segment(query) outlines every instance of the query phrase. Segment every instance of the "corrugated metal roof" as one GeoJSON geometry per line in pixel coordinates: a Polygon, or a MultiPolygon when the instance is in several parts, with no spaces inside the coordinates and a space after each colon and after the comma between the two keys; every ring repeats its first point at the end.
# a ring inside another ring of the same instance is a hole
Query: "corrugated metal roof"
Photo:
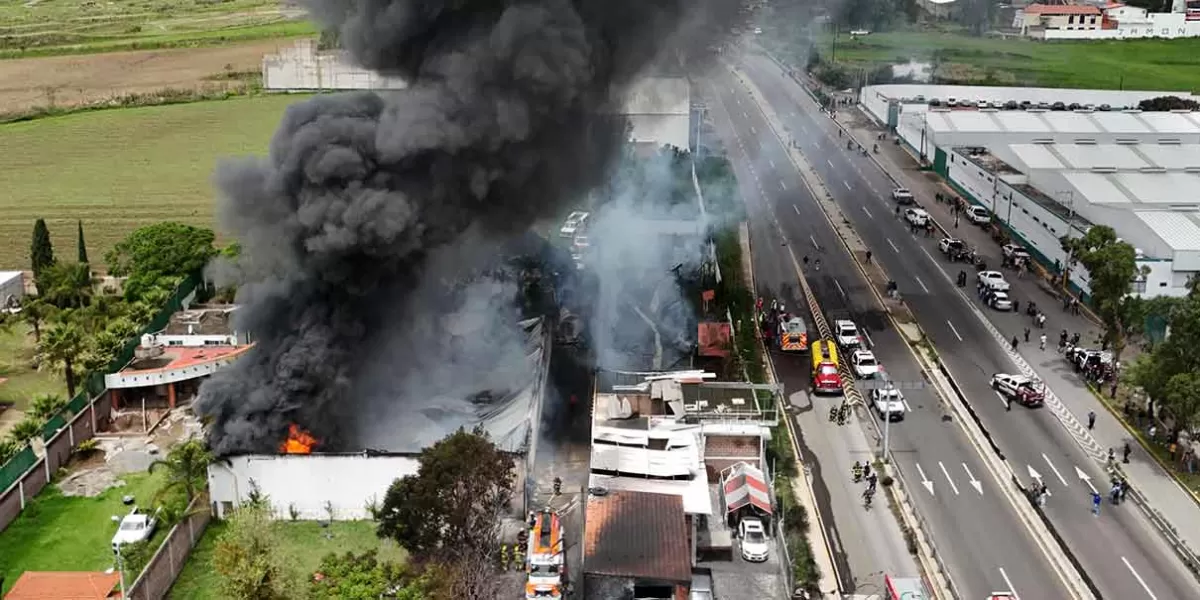
{"type": "Polygon", "coordinates": [[[1176,172],[1170,173],[1121,173],[1110,176],[1123,187],[1128,190],[1130,195],[1137,201],[1142,203],[1167,205],[1194,201],[1200,188],[1200,176],[1176,172]]]}
{"type": "Polygon", "coordinates": [[[1050,113],[1052,117],[1044,119],[1053,131],[1061,133],[1099,133],[1101,130],[1093,120],[1089,118],[1089,114],[1058,111],[1060,112],[1050,113]]]}
{"type": "Polygon", "coordinates": [[[1006,111],[996,114],[996,119],[1001,125],[1004,131],[1013,132],[1034,133],[1051,132],[1052,130],[1048,123],[1042,119],[1041,115],[1046,113],[1038,113],[1019,111],[1006,111]]]}
{"type": "Polygon", "coordinates": [[[1168,245],[1175,251],[1200,251],[1200,226],[1197,222],[1198,213],[1190,213],[1171,211],[1134,211],[1134,214],[1168,245]]]}
{"type": "Polygon", "coordinates": [[[766,478],[762,471],[747,463],[738,463],[731,467],[726,475],[722,485],[727,513],[736,511],[746,506],[751,505],[768,514],[772,514],[772,507],[769,489],[766,478]]]}
{"type": "Polygon", "coordinates": [[[1137,116],[1154,131],[1162,133],[1175,134],[1193,134],[1200,133],[1200,125],[1184,114],[1167,112],[1143,112],[1137,116]]]}
{"type": "Polygon", "coordinates": [[[1062,175],[1079,194],[1081,198],[1092,204],[1127,204],[1132,200],[1103,174],[1083,172],[1067,172],[1062,175]]]}
{"type": "Polygon", "coordinates": [[[1118,112],[1098,112],[1091,114],[1092,118],[1105,132],[1112,133],[1135,134],[1147,134],[1152,132],[1148,125],[1139,119],[1135,114],[1118,112]]]}
{"type": "Polygon", "coordinates": [[[1155,166],[1170,169],[1180,170],[1188,168],[1200,168],[1200,146],[1192,144],[1179,145],[1140,144],[1133,148],[1155,166]]]}
{"type": "Polygon", "coordinates": [[[682,500],[685,513],[695,515],[713,515],[713,497],[710,493],[706,474],[702,473],[690,480],[670,480],[617,476],[592,473],[589,477],[589,488],[601,488],[612,491],[631,491],[673,495],[679,496],[682,500]]]}
{"type": "Polygon", "coordinates": [[[946,116],[954,130],[968,132],[1000,132],[1004,130],[991,115],[1002,113],[985,113],[974,111],[954,111],[946,114],[946,116]]]}
{"type": "Polygon", "coordinates": [[[1134,170],[1151,166],[1144,159],[1139,156],[1128,146],[1112,144],[1081,145],[1075,144],[1055,144],[1052,149],[1069,167],[1086,170],[1094,168],[1110,168],[1134,170]]]}
{"type": "Polygon", "coordinates": [[[1050,150],[1047,144],[1011,144],[1008,149],[1022,162],[1027,169],[1048,169],[1059,170],[1066,167],[1050,150]]]}
{"type": "Polygon", "coordinates": [[[688,539],[689,533],[682,502],[678,496],[628,491],[610,491],[607,495],[600,497],[590,496],[587,505],[583,568],[585,574],[648,579],[682,583],[691,582],[691,553],[688,539]]]}

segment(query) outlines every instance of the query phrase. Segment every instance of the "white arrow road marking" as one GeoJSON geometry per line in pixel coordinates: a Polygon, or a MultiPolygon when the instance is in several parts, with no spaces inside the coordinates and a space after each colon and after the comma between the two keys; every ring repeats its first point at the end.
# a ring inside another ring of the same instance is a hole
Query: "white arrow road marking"
{"type": "Polygon", "coordinates": [[[897,253],[899,253],[898,249],[892,241],[888,237],[887,242],[892,249],[897,253]]]}
{"type": "Polygon", "coordinates": [[[779,187],[780,185],[781,189],[786,191],[787,189],[787,187],[783,180],[780,180],[779,183],[779,187]]]}
{"type": "Polygon", "coordinates": [[[1027,465],[1028,471],[1030,478],[1034,480],[1041,481],[1042,477],[1039,472],[1036,471],[1031,465],[1027,465]]]}
{"type": "Polygon", "coordinates": [[[864,206],[863,205],[862,209],[867,215],[868,217],[873,219],[873,216],[868,209],[864,206]]]}
{"type": "Polygon", "coordinates": [[[929,480],[920,465],[916,463],[916,467],[921,477],[921,483],[928,491],[932,496],[934,493],[933,482],[929,480]]]}
{"type": "Polygon", "coordinates": [[[998,568],[998,569],[1007,587],[1008,592],[1013,595],[1014,599],[1019,597],[1012,583],[1004,569],[1002,567],[998,568]]]}
{"type": "Polygon", "coordinates": [[[798,208],[795,204],[793,204],[793,208],[796,214],[799,215],[801,214],[798,208]]]}
{"type": "Polygon", "coordinates": [[[833,279],[834,283],[837,288],[839,293],[844,297],[846,297],[846,294],[836,279],[833,279]]]}
{"type": "Polygon", "coordinates": [[[1150,589],[1142,577],[1136,571],[1125,557],[1122,556],[1121,559],[1125,565],[1134,576],[1138,582],[1140,584],[1151,600],[1157,600],[1156,596],[1150,589]]]}
{"type": "Polygon", "coordinates": [[[1042,456],[1045,461],[1064,486],[1069,487],[1067,480],[1064,478],[1047,456],[1042,452],[1042,456]]]}
{"type": "Polygon", "coordinates": [[[1078,478],[1084,482],[1091,489],[1093,493],[1097,493],[1097,490],[1091,481],[1091,477],[1081,469],[1077,466],[1075,467],[1076,473],[1078,478]]]}
{"type": "Polygon", "coordinates": [[[962,462],[964,470],[968,476],[969,482],[977,491],[981,495],[983,494],[982,489],[982,483],[973,475],[968,466],[962,462]]]}
{"type": "Polygon", "coordinates": [[[943,473],[955,494],[955,495],[959,495],[959,491],[949,475],[948,471],[944,465],[940,460],[939,465],[943,473]]]}
{"type": "Polygon", "coordinates": [[[961,342],[965,341],[963,339],[957,330],[949,320],[947,320],[947,323],[950,328],[952,332],[959,341],[961,342]]]}
{"type": "Polygon", "coordinates": [[[929,293],[929,291],[927,287],[919,277],[915,276],[914,277],[915,279],[920,286],[925,292],[925,293],[929,293]]]}

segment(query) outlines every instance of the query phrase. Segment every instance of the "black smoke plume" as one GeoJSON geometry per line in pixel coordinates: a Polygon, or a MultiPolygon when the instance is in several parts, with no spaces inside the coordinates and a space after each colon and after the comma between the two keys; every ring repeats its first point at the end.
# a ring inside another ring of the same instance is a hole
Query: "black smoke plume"
{"type": "Polygon", "coordinates": [[[428,318],[412,309],[410,295],[431,280],[455,279],[454,269],[432,258],[465,239],[507,239],[602,182],[624,134],[624,124],[606,115],[613,98],[669,45],[680,24],[705,2],[690,0],[317,0],[308,2],[313,16],[328,28],[357,62],[374,71],[407,79],[410,88],[393,94],[370,92],[320,96],[290,107],[270,144],[269,157],[221,164],[216,174],[222,226],[242,244],[238,270],[239,327],[252,332],[257,347],[232,366],[204,383],[196,407],[210,422],[210,440],[217,454],[274,451],[291,422],[303,426],[333,449],[342,444],[364,412],[403,408],[404,398],[392,398],[393,407],[360,401],[365,353],[404,347],[393,356],[370,356],[376,372],[381,359],[403,364],[421,349],[384,340],[400,321],[428,318]]]}

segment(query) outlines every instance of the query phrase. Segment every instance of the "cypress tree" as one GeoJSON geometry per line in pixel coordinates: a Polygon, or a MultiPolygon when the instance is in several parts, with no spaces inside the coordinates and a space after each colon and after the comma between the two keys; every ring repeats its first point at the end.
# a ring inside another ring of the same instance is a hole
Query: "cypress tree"
{"type": "Polygon", "coordinates": [[[40,218],[36,220],[33,232],[31,247],[31,267],[36,278],[44,268],[54,264],[55,260],[49,232],[45,220],[40,218]]]}
{"type": "Polygon", "coordinates": [[[77,259],[79,263],[85,264],[89,263],[81,219],[78,222],[78,232],[77,243],[78,257],[77,259]]]}

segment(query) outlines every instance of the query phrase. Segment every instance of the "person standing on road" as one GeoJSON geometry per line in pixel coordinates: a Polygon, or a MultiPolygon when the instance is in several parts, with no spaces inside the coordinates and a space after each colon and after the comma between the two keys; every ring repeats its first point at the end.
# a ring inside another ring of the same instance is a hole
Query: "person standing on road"
{"type": "Polygon", "coordinates": [[[1039,339],[1039,346],[1040,350],[1045,351],[1047,343],[1047,336],[1042,332],[1039,339]]]}
{"type": "Polygon", "coordinates": [[[1123,448],[1123,464],[1129,464],[1130,461],[1131,447],[1128,441],[1125,441],[1123,448]]]}
{"type": "Polygon", "coordinates": [[[1088,430],[1093,430],[1095,425],[1096,417],[1096,413],[1090,410],[1087,416],[1088,420],[1088,430]]]}
{"type": "Polygon", "coordinates": [[[1027,344],[1029,342],[1031,331],[1027,326],[1025,329],[1024,327],[1024,340],[1027,344]]]}
{"type": "Polygon", "coordinates": [[[1013,312],[1014,314],[1019,313],[1020,308],[1020,304],[1019,300],[1013,299],[1012,302],[1013,312]]]}
{"type": "Polygon", "coordinates": [[[1019,341],[1017,336],[1014,336],[1011,341],[1011,347],[1012,351],[1016,351],[1018,347],[1019,341]]]}
{"type": "Polygon", "coordinates": [[[868,250],[866,253],[865,258],[865,262],[870,265],[873,256],[872,252],[868,250]]]}
{"type": "Polygon", "coordinates": [[[1102,497],[1098,492],[1095,491],[1091,492],[1092,515],[1099,516],[1102,502],[1102,497]]]}

